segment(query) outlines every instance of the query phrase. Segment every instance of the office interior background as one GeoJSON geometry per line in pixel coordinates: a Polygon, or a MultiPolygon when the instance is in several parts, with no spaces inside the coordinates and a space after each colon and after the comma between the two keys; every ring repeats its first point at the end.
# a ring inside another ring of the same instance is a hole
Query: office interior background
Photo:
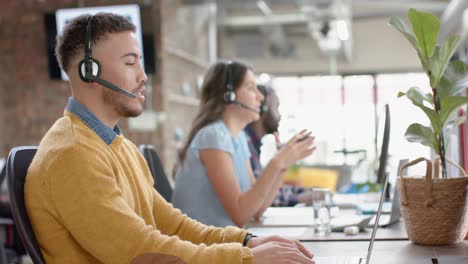
{"type": "MultiPolygon", "coordinates": [[[[70,92],[67,82],[57,76],[57,70],[53,63],[53,43],[56,32],[54,17],[57,9],[118,5],[138,4],[140,10],[145,63],[149,79],[144,114],[138,118],[120,121],[124,134],[136,144],[154,144],[169,176],[176,161],[178,149],[185,140],[198,107],[200,90],[204,75],[210,64],[220,59],[239,59],[250,63],[258,77],[258,82],[271,85],[279,95],[282,118],[279,130],[282,141],[304,128],[310,129],[316,137],[317,151],[312,157],[303,161],[301,165],[348,169],[356,181],[374,180],[384,121],[384,104],[390,104],[391,129],[388,167],[393,178],[399,158],[431,157],[430,149],[406,141],[404,133],[409,124],[414,122],[429,123],[425,116],[405,98],[397,98],[397,93],[416,85],[425,90],[430,88],[414,50],[402,36],[387,23],[392,15],[406,18],[407,9],[412,8],[433,13],[441,18],[441,38],[451,34],[460,34],[463,38],[457,57],[466,61],[468,22],[468,0],[259,0],[141,0],[137,1],[103,0],[2,0],[0,6],[0,142],[0,157],[6,157],[12,147],[22,145],[37,145],[52,123],[62,115],[70,92]]],[[[460,135],[457,130],[450,138],[450,155],[461,162],[460,135]]],[[[274,150],[270,147],[273,138],[265,138],[264,159],[274,150]]]]}

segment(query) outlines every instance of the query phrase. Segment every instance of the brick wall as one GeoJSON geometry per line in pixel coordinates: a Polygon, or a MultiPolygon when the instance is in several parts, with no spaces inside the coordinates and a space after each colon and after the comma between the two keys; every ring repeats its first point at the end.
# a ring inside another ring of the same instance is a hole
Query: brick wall
{"type": "Polygon", "coordinates": [[[202,77],[209,65],[208,28],[215,22],[212,15],[207,15],[207,6],[185,5],[179,0],[104,1],[94,0],[81,1],[77,0],[2,0],[0,11],[0,94],[0,157],[5,156],[12,147],[20,145],[37,145],[54,121],[62,115],[67,99],[71,95],[67,82],[48,79],[47,52],[45,41],[44,14],[53,12],[57,9],[78,7],[80,3],[89,6],[95,6],[137,3],[141,7],[143,31],[153,33],[157,59],[157,74],[150,76],[153,97],[152,103],[154,111],[166,113],[167,119],[159,125],[156,131],[148,132],[139,132],[130,130],[125,119],[120,122],[126,136],[136,144],[153,144],[157,148],[167,172],[170,172],[176,160],[176,151],[175,130],[180,127],[186,136],[198,107],[197,99],[198,95],[197,80],[202,77]],[[183,91],[184,82],[191,87],[187,91],[183,91]]]}
{"type": "Polygon", "coordinates": [[[162,78],[164,97],[163,106],[167,114],[167,119],[163,126],[163,135],[159,153],[165,160],[165,168],[168,175],[172,175],[172,169],[177,160],[177,150],[185,141],[191,127],[192,122],[198,110],[198,104],[199,90],[197,86],[197,80],[203,77],[210,63],[209,49],[214,47],[209,47],[209,28],[215,21],[215,13],[210,5],[182,5],[183,1],[163,0],[160,5],[163,10],[161,27],[162,45],[161,56],[164,63],[162,70],[162,78]],[[175,138],[176,130],[183,131],[185,136],[184,142],[177,142],[175,138]]]}
{"type": "MultiPolygon", "coordinates": [[[[94,6],[138,3],[142,7],[142,16],[143,24],[152,31],[155,37],[156,50],[160,50],[160,30],[159,1],[106,1],[90,0],[86,1],[68,0],[38,0],[34,1],[2,0],[0,12],[0,83],[0,157],[5,156],[13,146],[24,145],[37,145],[45,133],[55,120],[61,116],[68,97],[70,96],[69,88],[66,82],[49,79],[48,74],[47,50],[45,44],[44,15],[59,8],[68,8],[77,7],[81,3],[86,3],[86,6],[94,6]]],[[[161,132],[140,133],[126,130],[126,121],[122,120],[121,124],[127,136],[137,144],[157,141],[161,136],[161,132]]],[[[160,74],[152,75],[153,98],[156,108],[161,107],[161,79],[160,74]]],[[[158,67],[161,67],[162,63],[157,61],[158,67]]]]}

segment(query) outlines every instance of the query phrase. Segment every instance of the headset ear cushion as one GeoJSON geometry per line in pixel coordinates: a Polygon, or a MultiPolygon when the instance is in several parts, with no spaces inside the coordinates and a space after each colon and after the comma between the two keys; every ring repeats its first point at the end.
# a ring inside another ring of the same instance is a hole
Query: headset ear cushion
{"type": "Polygon", "coordinates": [[[269,108],[268,107],[265,103],[262,103],[261,107],[260,105],[260,114],[264,114],[267,113],[269,108]]]}
{"type": "Polygon", "coordinates": [[[236,94],[232,91],[228,91],[226,92],[225,93],[224,98],[226,103],[230,104],[235,102],[236,100],[236,94]]]}
{"type": "MultiPolygon", "coordinates": [[[[83,60],[81,60],[79,64],[78,71],[79,76],[82,81],[87,82],[92,82],[92,81],[85,77],[86,73],[85,65],[85,61],[83,60]]],[[[100,64],[98,60],[92,59],[92,75],[98,77],[99,77],[100,73],[100,64]]]]}

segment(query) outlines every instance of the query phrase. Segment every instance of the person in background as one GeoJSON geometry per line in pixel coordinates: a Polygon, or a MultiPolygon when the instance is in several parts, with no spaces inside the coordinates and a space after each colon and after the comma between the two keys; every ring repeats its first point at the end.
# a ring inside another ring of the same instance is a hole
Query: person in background
{"type": "Polygon", "coordinates": [[[124,137],[118,125],[118,120],[139,116],[143,110],[147,77],[141,64],[142,53],[135,35],[135,26],[125,17],[109,13],[99,13],[95,15],[80,15],[68,23],[57,40],[56,54],[61,67],[68,75],[72,93],[62,118],[58,119],[41,141],[36,154],[29,168],[25,184],[25,202],[33,229],[46,264],[105,263],[114,264],[171,263],[313,263],[311,254],[298,242],[278,237],[254,237],[245,230],[235,227],[219,228],[206,226],[189,218],[164,200],[153,188],[153,180],[147,164],[136,146],[124,137]]]}
{"type": "MultiPolygon", "coordinates": [[[[278,132],[279,123],[281,118],[279,111],[279,99],[275,91],[271,87],[263,85],[258,85],[257,87],[264,97],[261,107],[261,115],[259,119],[251,123],[244,129],[248,137],[248,144],[251,155],[250,160],[254,175],[257,178],[262,174],[263,168],[260,162],[261,148],[262,144],[261,140],[265,135],[272,134],[275,136],[276,143],[278,147],[280,146],[278,132]]],[[[279,190],[271,206],[293,206],[300,202],[308,205],[312,203],[312,193],[304,191],[302,187],[287,185],[283,185],[279,190]]]]}
{"type": "Polygon", "coordinates": [[[202,89],[199,109],[185,146],[180,153],[180,165],[177,172],[175,188],[172,201],[175,207],[192,217],[208,225],[223,226],[235,225],[242,227],[254,218],[258,219],[271,204],[282,182],[284,174],[289,166],[313,153],[315,149],[313,144],[314,138],[306,131],[302,131],[286,142],[266,166],[259,178],[255,179],[250,162],[250,154],[244,129],[250,123],[260,118],[260,106],[264,97],[257,87],[254,73],[250,67],[243,63],[236,61],[220,61],[211,66],[206,74],[202,89]]]}

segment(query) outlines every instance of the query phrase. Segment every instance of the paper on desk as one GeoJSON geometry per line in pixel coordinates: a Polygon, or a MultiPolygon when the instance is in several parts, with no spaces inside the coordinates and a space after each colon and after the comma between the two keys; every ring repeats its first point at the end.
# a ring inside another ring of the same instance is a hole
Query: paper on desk
{"type": "Polygon", "coordinates": [[[269,207],[263,214],[265,217],[270,216],[313,216],[313,208],[311,207],[269,207]]]}
{"type": "Polygon", "coordinates": [[[256,227],[262,226],[263,227],[289,227],[310,226],[314,225],[313,211],[312,207],[269,207],[263,215],[262,219],[257,222],[253,222],[249,223],[249,226],[256,227]]]}
{"type": "MultiPolygon", "coordinates": [[[[304,215],[299,215],[295,216],[287,215],[276,215],[274,216],[268,216],[263,218],[262,221],[257,224],[258,226],[273,227],[273,226],[278,227],[288,227],[309,226],[313,226],[314,224],[314,220],[313,215],[308,215],[310,216],[304,215]]],[[[255,226],[255,223],[252,223],[251,226],[255,226]]]]}
{"type": "Polygon", "coordinates": [[[307,229],[306,227],[274,227],[276,228],[268,227],[250,227],[252,228],[248,228],[249,232],[258,236],[266,236],[277,235],[286,237],[291,238],[298,238],[304,235],[307,229]]]}
{"type": "Polygon", "coordinates": [[[333,200],[334,204],[340,207],[350,207],[354,206],[358,204],[367,203],[378,203],[380,198],[380,193],[375,193],[353,194],[349,194],[335,193],[333,196],[333,200]]]}

